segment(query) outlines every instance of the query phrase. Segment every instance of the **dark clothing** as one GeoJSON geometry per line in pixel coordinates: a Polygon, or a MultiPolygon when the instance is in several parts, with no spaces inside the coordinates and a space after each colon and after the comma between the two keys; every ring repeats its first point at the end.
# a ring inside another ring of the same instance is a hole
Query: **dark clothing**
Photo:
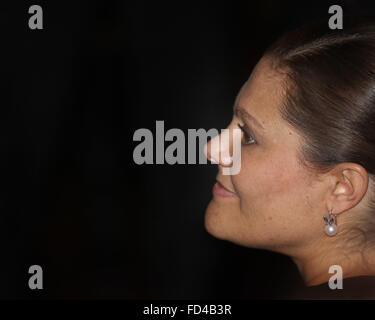
{"type": "Polygon", "coordinates": [[[296,291],[293,294],[293,299],[332,299],[336,300],[347,299],[362,299],[366,300],[371,299],[375,299],[375,276],[358,276],[360,277],[346,278],[343,279],[343,289],[330,289],[330,288],[327,282],[320,285],[315,286],[305,287],[305,289],[296,291]]]}

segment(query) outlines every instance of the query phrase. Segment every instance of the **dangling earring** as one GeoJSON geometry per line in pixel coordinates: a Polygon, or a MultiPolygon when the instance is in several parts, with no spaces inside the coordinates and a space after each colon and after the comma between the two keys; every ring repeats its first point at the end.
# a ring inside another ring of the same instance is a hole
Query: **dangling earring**
{"type": "Polygon", "coordinates": [[[325,232],[328,236],[332,236],[336,235],[338,230],[337,226],[337,222],[336,215],[334,214],[332,214],[332,209],[330,209],[329,213],[329,217],[325,216],[323,218],[326,222],[325,228],[325,232]]]}

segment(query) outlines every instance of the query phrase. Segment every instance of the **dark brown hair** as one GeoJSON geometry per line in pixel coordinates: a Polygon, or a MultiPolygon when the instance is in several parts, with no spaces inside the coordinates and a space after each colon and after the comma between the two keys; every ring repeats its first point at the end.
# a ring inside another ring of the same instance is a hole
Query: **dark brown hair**
{"type": "MultiPolygon", "coordinates": [[[[371,180],[375,174],[375,19],[367,17],[344,17],[344,30],[330,30],[327,20],[317,22],[287,33],[280,38],[267,49],[264,56],[270,60],[275,70],[285,75],[285,96],[280,111],[282,117],[300,133],[303,142],[300,147],[300,153],[305,164],[311,169],[323,172],[342,162],[353,162],[362,165],[367,171],[371,180]]],[[[371,202],[372,220],[375,221],[375,202],[371,202]]]]}

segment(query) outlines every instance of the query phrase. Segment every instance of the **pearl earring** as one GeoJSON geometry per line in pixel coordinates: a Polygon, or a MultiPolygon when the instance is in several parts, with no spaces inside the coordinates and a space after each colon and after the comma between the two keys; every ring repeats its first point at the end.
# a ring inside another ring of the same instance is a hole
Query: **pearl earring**
{"type": "Polygon", "coordinates": [[[330,209],[328,218],[327,216],[325,216],[323,217],[324,221],[326,221],[325,229],[325,233],[329,236],[333,236],[337,234],[337,221],[336,216],[338,215],[332,214],[332,209],[330,209]]]}

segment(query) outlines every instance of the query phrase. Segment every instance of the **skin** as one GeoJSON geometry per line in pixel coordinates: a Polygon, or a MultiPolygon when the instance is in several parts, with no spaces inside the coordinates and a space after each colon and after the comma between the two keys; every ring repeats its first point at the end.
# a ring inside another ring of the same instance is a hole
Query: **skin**
{"type": "Polygon", "coordinates": [[[327,281],[333,275],[328,273],[330,265],[341,265],[344,278],[362,275],[375,275],[375,255],[373,250],[358,250],[364,247],[363,237],[351,234],[357,220],[365,217],[370,191],[369,176],[363,167],[355,163],[341,163],[325,174],[312,173],[301,163],[298,148],[302,141],[297,131],[280,117],[279,108],[283,98],[282,76],[272,69],[270,61],[263,57],[254,69],[250,77],[240,90],[234,105],[235,110],[241,108],[241,112],[235,111],[231,122],[227,128],[232,132],[240,124],[248,127],[254,140],[244,134],[241,150],[241,171],[235,175],[222,175],[222,169],[232,165],[222,161],[221,156],[224,150],[211,150],[211,140],[207,145],[207,158],[218,163],[219,172],[216,179],[227,189],[236,194],[232,197],[225,197],[214,195],[206,210],[205,219],[205,228],[212,235],[220,239],[227,240],[243,246],[266,249],[290,256],[296,264],[307,285],[316,285],[327,281]],[[323,219],[331,208],[337,216],[339,232],[335,237],[328,237],[324,232],[325,223],[323,219]],[[246,112],[256,118],[262,127],[256,125],[245,116],[246,112]],[[350,238],[352,246],[347,247],[344,241],[350,238]]]}

